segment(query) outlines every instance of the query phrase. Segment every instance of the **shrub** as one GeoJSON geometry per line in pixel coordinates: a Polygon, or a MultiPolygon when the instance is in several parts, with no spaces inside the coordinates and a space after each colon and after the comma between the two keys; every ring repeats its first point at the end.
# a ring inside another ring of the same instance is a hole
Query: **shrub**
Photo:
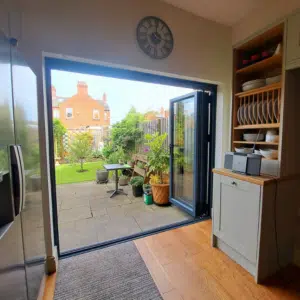
{"type": "Polygon", "coordinates": [[[136,177],[132,177],[129,183],[131,183],[129,184],[136,187],[141,186],[144,184],[144,178],[141,176],[134,176],[136,177]]]}
{"type": "Polygon", "coordinates": [[[102,158],[102,151],[98,150],[93,150],[92,153],[92,157],[95,158],[102,158]]]}

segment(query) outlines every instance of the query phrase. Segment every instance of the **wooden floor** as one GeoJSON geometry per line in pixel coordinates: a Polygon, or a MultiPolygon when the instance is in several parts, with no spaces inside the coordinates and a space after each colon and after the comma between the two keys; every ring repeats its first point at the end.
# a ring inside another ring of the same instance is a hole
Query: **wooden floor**
{"type": "Polygon", "coordinates": [[[136,240],[135,243],[149,270],[160,292],[165,300],[212,299],[261,299],[265,300],[270,299],[300,299],[300,270],[295,267],[288,268],[282,273],[269,280],[263,285],[257,285],[251,275],[219,250],[211,247],[211,221],[205,221],[196,224],[183,227],[136,240]]]}

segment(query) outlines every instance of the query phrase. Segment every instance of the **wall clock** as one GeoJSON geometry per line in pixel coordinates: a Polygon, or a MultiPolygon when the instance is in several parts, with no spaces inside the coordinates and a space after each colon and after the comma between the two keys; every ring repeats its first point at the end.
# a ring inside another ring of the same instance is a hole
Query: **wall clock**
{"type": "Polygon", "coordinates": [[[137,40],[140,47],[147,55],[155,59],[162,59],[168,57],[171,53],[173,49],[174,42],[172,33],[170,29],[166,23],[160,19],[152,16],[149,16],[142,19],[139,23],[137,27],[137,40]]]}

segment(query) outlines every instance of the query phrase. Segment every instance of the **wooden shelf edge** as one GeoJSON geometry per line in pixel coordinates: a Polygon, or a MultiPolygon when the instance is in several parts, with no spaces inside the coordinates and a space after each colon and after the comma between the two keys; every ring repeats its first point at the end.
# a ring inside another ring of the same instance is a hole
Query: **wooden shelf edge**
{"type": "Polygon", "coordinates": [[[252,144],[263,145],[274,145],[276,146],[280,144],[278,143],[268,142],[256,141],[258,142],[252,141],[233,141],[234,144],[250,144],[254,145],[252,144]]]}
{"type": "Polygon", "coordinates": [[[272,84],[264,86],[264,87],[259,88],[243,92],[237,93],[234,95],[237,97],[242,97],[249,96],[257,94],[264,92],[270,91],[281,88],[282,84],[282,82],[278,82],[273,84],[272,84]]]}
{"type": "Polygon", "coordinates": [[[212,172],[217,174],[227,176],[240,180],[245,181],[259,185],[263,186],[271,183],[275,182],[277,178],[275,177],[270,176],[266,175],[256,176],[252,176],[236,173],[233,172],[227,169],[221,168],[219,169],[213,169],[212,172]]]}
{"type": "Polygon", "coordinates": [[[245,73],[245,74],[258,71],[268,66],[268,65],[272,65],[273,66],[282,64],[282,54],[277,54],[253,64],[243,68],[236,70],[236,74],[241,74],[245,73]]]}
{"type": "Polygon", "coordinates": [[[247,125],[241,125],[234,127],[234,130],[253,129],[262,129],[266,128],[264,129],[273,128],[280,128],[280,123],[274,123],[272,124],[263,124],[247,125]]]}

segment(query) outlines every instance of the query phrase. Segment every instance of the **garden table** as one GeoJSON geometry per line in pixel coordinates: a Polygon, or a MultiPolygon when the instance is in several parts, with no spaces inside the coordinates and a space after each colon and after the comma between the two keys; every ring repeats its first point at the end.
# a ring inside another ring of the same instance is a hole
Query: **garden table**
{"type": "Polygon", "coordinates": [[[108,171],[115,171],[115,178],[116,176],[115,185],[115,190],[110,190],[106,192],[111,193],[112,193],[110,197],[111,198],[116,195],[118,194],[122,194],[127,195],[123,190],[124,189],[119,189],[118,186],[119,179],[118,176],[118,170],[120,170],[131,169],[132,167],[126,164],[107,164],[103,166],[108,171]]]}

